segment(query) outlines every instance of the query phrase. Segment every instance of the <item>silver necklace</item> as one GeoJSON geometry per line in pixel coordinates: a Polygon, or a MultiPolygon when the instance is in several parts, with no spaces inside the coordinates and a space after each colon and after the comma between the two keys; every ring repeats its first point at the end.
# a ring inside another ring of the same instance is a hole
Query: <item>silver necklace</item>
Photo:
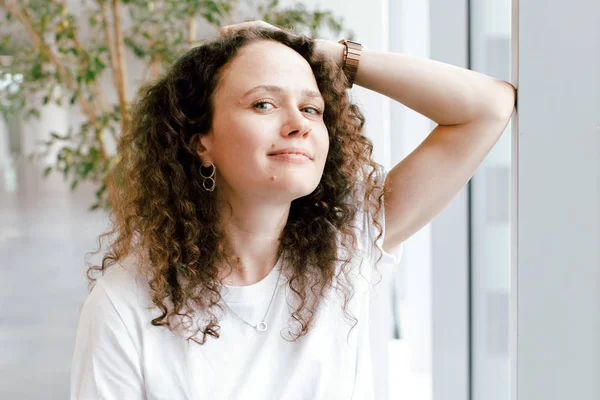
{"type": "MultiPolygon", "coordinates": [[[[223,298],[223,301],[227,308],[240,320],[246,324],[254,328],[258,331],[263,332],[268,329],[268,325],[265,321],[267,315],[269,311],[276,292],[278,287],[282,268],[280,265],[279,271],[274,290],[267,309],[261,321],[254,325],[248,322],[239,316],[227,303],[223,298]]],[[[279,262],[279,258],[276,264],[276,266],[279,262]]],[[[231,266],[227,260],[225,261],[231,266]]]]}

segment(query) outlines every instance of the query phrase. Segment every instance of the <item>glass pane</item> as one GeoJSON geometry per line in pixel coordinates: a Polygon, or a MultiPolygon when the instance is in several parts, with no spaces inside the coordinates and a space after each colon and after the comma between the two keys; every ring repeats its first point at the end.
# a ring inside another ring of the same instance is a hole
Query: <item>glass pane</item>
{"type": "MultiPolygon", "coordinates": [[[[510,277],[510,229],[509,225],[510,197],[510,123],[499,141],[484,161],[472,180],[471,192],[472,234],[471,250],[472,254],[472,384],[474,400],[509,400],[509,348],[508,341],[510,277]]],[[[510,82],[511,8],[511,0],[471,0],[471,69],[510,82]]]]}

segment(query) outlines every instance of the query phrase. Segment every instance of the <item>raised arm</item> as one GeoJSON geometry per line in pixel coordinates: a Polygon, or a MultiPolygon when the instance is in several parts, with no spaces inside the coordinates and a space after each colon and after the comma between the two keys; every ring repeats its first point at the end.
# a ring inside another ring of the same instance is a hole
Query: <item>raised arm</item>
{"type": "MultiPolygon", "coordinates": [[[[407,239],[429,222],[453,199],[473,175],[478,167],[497,141],[507,125],[513,112],[516,99],[516,90],[510,83],[490,77],[480,73],[435,61],[402,54],[377,51],[364,48],[354,83],[390,97],[439,124],[416,149],[391,169],[386,179],[385,216],[386,231],[383,248],[389,251],[407,239]]],[[[317,39],[317,49],[330,55],[341,66],[344,46],[335,42],[317,39]]],[[[395,134],[410,134],[410,132],[399,132],[395,134]]]]}

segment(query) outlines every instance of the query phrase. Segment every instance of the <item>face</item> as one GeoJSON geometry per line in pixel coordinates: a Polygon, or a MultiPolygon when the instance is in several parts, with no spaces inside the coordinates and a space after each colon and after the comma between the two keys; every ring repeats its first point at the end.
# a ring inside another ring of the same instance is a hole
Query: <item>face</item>
{"type": "Polygon", "coordinates": [[[257,41],[244,46],[223,73],[222,80],[214,96],[214,117],[211,131],[201,137],[199,154],[202,160],[211,160],[217,168],[217,186],[222,192],[235,195],[260,197],[264,201],[290,201],[309,194],[317,187],[322,175],[328,151],[329,139],[322,113],[325,105],[310,66],[304,58],[285,45],[271,41],[257,41]],[[308,157],[297,153],[306,152],[308,157]]]}

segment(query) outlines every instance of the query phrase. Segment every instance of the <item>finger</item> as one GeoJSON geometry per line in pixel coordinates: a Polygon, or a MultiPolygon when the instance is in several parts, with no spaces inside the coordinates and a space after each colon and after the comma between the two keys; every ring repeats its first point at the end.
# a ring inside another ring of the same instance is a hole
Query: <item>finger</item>
{"type": "Polygon", "coordinates": [[[265,28],[278,29],[276,27],[263,21],[259,20],[249,21],[231,25],[225,26],[220,29],[220,35],[223,36],[233,34],[238,31],[246,28],[259,27],[265,28]]]}
{"type": "Polygon", "coordinates": [[[246,23],[239,23],[241,24],[237,24],[225,26],[220,29],[220,34],[223,36],[233,34],[240,30],[244,28],[249,25],[246,23]]]}

